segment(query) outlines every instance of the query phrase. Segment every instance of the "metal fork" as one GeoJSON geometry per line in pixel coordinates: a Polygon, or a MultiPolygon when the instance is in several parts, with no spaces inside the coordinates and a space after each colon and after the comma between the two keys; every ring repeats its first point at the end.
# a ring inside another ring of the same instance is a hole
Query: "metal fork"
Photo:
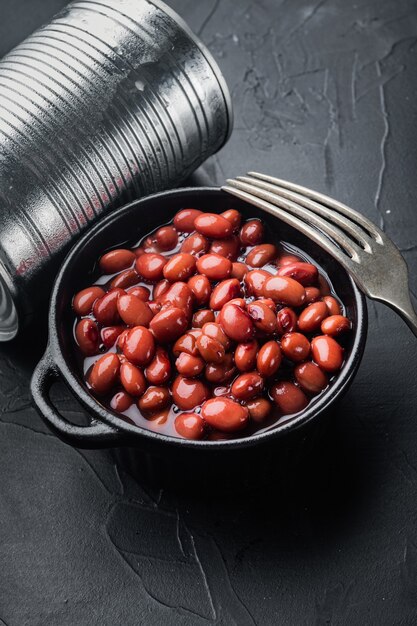
{"type": "Polygon", "coordinates": [[[293,183],[256,172],[249,172],[247,176],[241,176],[228,180],[223,190],[249,203],[278,217],[301,232],[314,241],[335,258],[348,272],[362,291],[370,298],[387,304],[403,318],[412,331],[417,337],[417,316],[411,303],[408,285],[408,272],[406,263],[398,249],[382,230],[362,215],[345,205],[325,195],[293,183]]]}

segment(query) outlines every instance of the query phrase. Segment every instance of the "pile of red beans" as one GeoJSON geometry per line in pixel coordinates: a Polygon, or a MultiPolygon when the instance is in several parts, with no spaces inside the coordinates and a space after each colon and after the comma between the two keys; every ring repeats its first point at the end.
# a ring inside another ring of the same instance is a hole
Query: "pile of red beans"
{"type": "Polygon", "coordinates": [[[138,247],[113,249],[103,255],[98,261],[99,275],[94,284],[75,294],[72,305],[77,318],[74,329],[75,341],[82,357],[85,380],[92,393],[125,420],[154,431],[190,439],[220,439],[250,435],[306,408],[312,398],[326,389],[332,377],[341,369],[344,360],[343,335],[351,329],[351,322],[343,313],[343,307],[318,267],[280,245],[265,242],[265,228],[259,219],[251,219],[242,224],[242,215],[234,208],[219,214],[184,208],[176,214],[172,223],[161,227],[142,241],[138,247]]]}

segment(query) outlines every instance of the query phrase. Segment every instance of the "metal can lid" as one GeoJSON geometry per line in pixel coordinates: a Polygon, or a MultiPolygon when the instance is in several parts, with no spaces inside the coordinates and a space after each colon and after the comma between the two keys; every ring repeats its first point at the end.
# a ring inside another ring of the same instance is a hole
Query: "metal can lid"
{"type": "Polygon", "coordinates": [[[10,289],[7,284],[5,277],[4,269],[0,263],[0,342],[8,341],[14,338],[17,334],[19,326],[16,307],[10,289]]]}

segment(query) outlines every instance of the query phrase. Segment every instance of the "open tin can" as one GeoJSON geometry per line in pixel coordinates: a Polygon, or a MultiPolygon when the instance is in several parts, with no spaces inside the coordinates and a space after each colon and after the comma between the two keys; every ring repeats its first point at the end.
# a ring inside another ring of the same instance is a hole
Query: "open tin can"
{"type": "Polygon", "coordinates": [[[177,185],[228,140],[232,126],[232,110],[229,92],[221,73],[210,53],[176,14],[160,0],[80,0],[70,4],[49,23],[30,36],[0,61],[0,341],[12,339],[48,296],[59,264],[75,239],[101,215],[136,198],[177,185]]]}

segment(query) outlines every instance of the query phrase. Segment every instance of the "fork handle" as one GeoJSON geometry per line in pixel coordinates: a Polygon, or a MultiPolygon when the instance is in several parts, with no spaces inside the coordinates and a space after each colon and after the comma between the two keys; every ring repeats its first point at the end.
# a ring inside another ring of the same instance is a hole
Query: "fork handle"
{"type": "Polygon", "coordinates": [[[415,311],[408,291],[401,292],[401,297],[394,300],[381,299],[381,301],[388,305],[398,314],[399,314],[409,327],[417,338],[417,315],[415,311]]]}

